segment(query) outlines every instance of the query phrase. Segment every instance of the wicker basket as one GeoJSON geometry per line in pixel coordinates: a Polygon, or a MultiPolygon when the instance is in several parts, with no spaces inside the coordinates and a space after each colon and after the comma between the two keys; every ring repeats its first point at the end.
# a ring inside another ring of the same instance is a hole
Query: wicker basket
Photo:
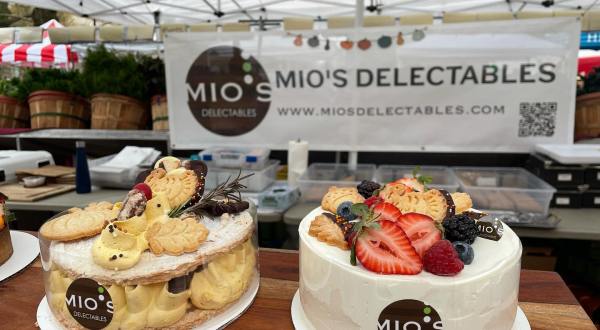
{"type": "Polygon", "coordinates": [[[30,94],[28,99],[31,121],[31,128],[35,129],[44,128],[87,128],[90,120],[90,107],[88,101],[78,96],[62,92],[46,90],[40,90],[30,94]]]}
{"type": "Polygon", "coordinates": [[[0,128],[26,128],[30,126],[29,117],[29,109],[26,104],[20,102],[16,99],[11,97],[0,95],[0,128]]]}
{"type": "Polygon", "coordinates": [[[91,127],[94,129],[143,129],[146,127],[147,113],[147,109],[142,103],[135,99],[123,95],[105,94],[95,94],[91,96],[92,114],[92,122],[91,127]]]}
{"type": "Polygon", "coordinates": [[[165,95],[154,95],[151,100],[151,108],[152,116],[153,130],[158,131],[165,131],[169,130],[168,113],[167,100],[165,95]]]}
{"type": "Polygon", "coordinates": [[[600,92],[586,94],[578,97],[577,96],[576,103],[575,137],[575,139],[593,138],[600,136],[600,92]]]}

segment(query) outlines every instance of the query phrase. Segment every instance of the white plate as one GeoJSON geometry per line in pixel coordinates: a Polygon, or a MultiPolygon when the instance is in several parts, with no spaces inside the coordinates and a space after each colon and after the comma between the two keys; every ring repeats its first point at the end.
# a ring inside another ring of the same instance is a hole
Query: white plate
{"type": "Polygon", "coordinates": [[[19,231],[11,230],[10,232],[13,249],[13,253],[9,259],[4,264],[0,265],[0,282],[11,276],[17,273],[29,265],[39,254],[39,243],[37,237],[27,233],[19,231]]]}
{"type": "MultiPolygon", "coordinates": [[[[292,319],[295,329],[300,330],[315,330],[315,329],[307,318],[303,310],[300,300],[299,291],[297,291],[294,296],[291,306],[291,311],[292,319]]],[[[531,330],[528,320],[523,312],[519,306],[517,310],[515,321],[513,325],[512,330],[531,330]]]]}
{"type": "Polygon", "coordinates": [[[550,157],[556,161],[563,164],[600,164],[600,145],[598,144],[539,144],[535,146],[535,150],[550,157]]]}
{"type": "MultiPolygon", "coordinates": [[[[259,277],[256,273],[248,289],[245,294],[241,296],[239,300],[225,311],[192,330],[213,330],[222,329],[234,321],[239,317],[251,306],[258,291],[259,285],[259,277]]],[[[64,329],[58,321],[54,317],[48,305],[46,297],[44,297],[38,306],[37,313],[37,321],[38,325],[41,330],[60,330],[64,329]]]]}

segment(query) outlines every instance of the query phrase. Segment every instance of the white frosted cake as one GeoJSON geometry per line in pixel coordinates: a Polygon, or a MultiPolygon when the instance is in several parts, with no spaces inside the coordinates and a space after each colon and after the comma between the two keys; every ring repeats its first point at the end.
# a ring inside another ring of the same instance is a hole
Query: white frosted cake
{"type": "Polygon", "coordinates": [[[521,253],[522,249],[520,241],[514,232],[499,221],[491,221],[472,209],[470,196],[460,193],[449,193],[404,182],[380,187],[373,192],[359,188],[331,188],[323,200],[322,207],[316,208],[304,218],[299,227],[300,247],[300,302],[306,318],[315,329],[487,329],[512,329],[517,311],[521,253]],[[357,223],[370,216],[374,222],[363,222],[362,232],[357,223]],[[357,254],[356,266],[351,263],[353,251],[357,254]],[[478,233],[473,235],[472,228],[477,228],[478,233]],[[466,254],[462,247],[468,248],[470,252],[466,254]],[[450,245],[451,251],[442,252],[450,245]]]}

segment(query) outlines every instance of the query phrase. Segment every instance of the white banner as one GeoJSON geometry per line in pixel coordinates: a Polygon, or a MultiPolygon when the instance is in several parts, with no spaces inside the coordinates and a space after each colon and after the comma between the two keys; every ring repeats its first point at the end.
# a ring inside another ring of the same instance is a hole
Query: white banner
{"type": "Polygon", "coordinates": [[[289,140],[300,138],[309,142],[311,150],[474,151],[528,151],[537,143],[571,143],[573,139],[576,67],[580,24],[574,17],[460,24],[447,24],[424,27],[403,27],[304,31],[300,34],[284,32],[204,33],[173,33],[166,36],[165,47],[171,146],[177,149],[198,149],[213,145],[248,146],[265,146],[276,149],[285,149],[289,140]]]}

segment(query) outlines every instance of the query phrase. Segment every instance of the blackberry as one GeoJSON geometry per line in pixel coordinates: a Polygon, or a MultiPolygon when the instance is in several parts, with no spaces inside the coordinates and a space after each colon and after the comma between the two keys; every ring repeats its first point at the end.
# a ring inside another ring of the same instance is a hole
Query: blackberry
{"type": "Polygon", "coordinates": [[[479,234],[479,230],[474,220],[463,214],[459,214],[445,219],[442,224],[444,228],[444,235],[446,239],[452,242],[459,241],[465,242],[471,245],[479,234]]]}
{"type": "Polygon", "coordinates": [[[357,187],[359,194],[361,194],[365,199],[371,197],[375,191],[381,188],[381,185],[375,182],[367,180],[363,180],[357,187]]]}

